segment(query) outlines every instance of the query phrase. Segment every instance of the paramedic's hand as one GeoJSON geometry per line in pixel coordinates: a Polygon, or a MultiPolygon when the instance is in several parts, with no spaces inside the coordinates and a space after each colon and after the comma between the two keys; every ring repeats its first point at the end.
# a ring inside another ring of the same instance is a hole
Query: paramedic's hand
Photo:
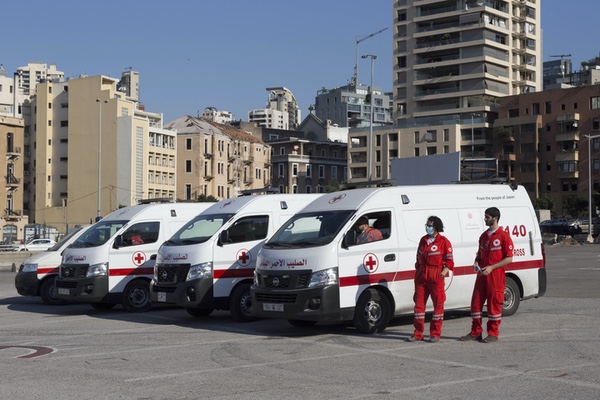
{"type": "Polygon", "coordinates": [[[444,266],[441,272],[441,274],[440,274],[442,279],[444,279],[446,275],[449,270],[448,268],[444,266]]]}
{"type": "Polygon", "coordinates": [[[415,265],[415,269],[418,269],[418,264],[416,261],[415,265]]]}
{"type": "Polygon", "coordinates": [[[482,272],[482,270],[479,266],[479,264],[476,260],[473,265],[473,268],[475,272],[480,273],[482,272]]]}

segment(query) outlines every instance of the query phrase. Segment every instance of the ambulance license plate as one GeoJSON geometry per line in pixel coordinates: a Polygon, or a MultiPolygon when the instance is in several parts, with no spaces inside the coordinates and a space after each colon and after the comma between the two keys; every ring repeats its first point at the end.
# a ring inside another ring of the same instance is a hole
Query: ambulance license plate
{"type": "Polygon", "coordinates": [[[269,303],[263,303],[263,311],[270,311],[283,312],[284,310],[284,306],[283,304],[269,303]]]}
{"type": "Polygon", "coordinates": [[[158,302],[166,302],[167,300],[166,296],[166,292],[159,292],[157,293],[158,297],[158,302]]]}
{"type": "Polygon", "coordinates": [[[67,288],[58,288],[58,294],[63,295],[70,295],[70,290],[67,288]]]}

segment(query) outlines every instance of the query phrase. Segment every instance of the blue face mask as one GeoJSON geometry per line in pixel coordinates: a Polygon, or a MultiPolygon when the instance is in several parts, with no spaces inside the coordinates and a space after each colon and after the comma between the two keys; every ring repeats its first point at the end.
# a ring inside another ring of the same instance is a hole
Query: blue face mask
{"type": "Polygon", "coordinates": [[[428,235],[432,235],[434,232],[434,228],[431,226],[427,226],[426,224],[425,228],[426,232],[428,235]]]}

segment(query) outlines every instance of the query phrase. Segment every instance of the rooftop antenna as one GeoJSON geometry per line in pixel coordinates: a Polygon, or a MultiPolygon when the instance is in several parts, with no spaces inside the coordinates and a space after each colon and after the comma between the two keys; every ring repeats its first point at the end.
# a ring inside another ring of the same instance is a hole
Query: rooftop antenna
{"type": "Polygon", "coordinates": [[[356,60],[354,70],[354,75],[352,79],[352,85],[357,86],[358,84],[358,72],[359,44],[364,41],[378,34],[379,34],[388,29],[387,27],[369,35],[360,37],[356,37],[356,60]]]}

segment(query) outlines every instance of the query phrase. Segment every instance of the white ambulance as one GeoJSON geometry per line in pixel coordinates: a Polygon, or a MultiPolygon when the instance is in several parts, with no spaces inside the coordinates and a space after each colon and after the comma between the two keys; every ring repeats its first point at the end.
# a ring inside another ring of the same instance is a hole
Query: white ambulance
{"type": "Polygon", "coordinates": [[[239,321],[247,321],[253,319],[250,310],[250,290],[258,251],[266,239],[292,216],[308,204],[320,196],[320,194],[269,194],[231,198],[217,203],[199,215],[180,229],[177,233],[161,246],[156,259],[150,295],[153,302],[178,305],[184,307],[190,315],[200,317],[209,315],[214,309],[229,310],[234,318],[239,321]]]}
{"type": "Polygon", "coordinates": [[[61,263],[63,250],[88,229],[92,225],[86,225],[77,227],[67,234],[57,243],[46,251],[35,254],[23,261],[15,278],[15,286],[19,294],[25,296],[40,296],[43,302],[50,305],[58,305],[65,302],[55,298],[55,287],[54,282],[59,270],[59,266],[61,263]]]}
{"type": "MultiPolygon", "coordinates": [[[[278,230],[263,246],[258,256],[254,283],[251,289],[252,312],[254,316],[286,319],[295,326],[310,326],[320,321],[353,321],[357,330],[366,333],[383,331],[392,317],[412,314],[416,252],[419,240],[425,233],[424,226],[429,216],[435,215],[443,220],[445,236],[452,242],[455,262],[454,272],[445,278],[447,299],[445,303],[446,310],[469,308],[476,275],[472,268],[478,245],[478,238],[487,228],[484,223],[484,209],[495,206],[501,211],[500,226],[510,234],[514,244],[513,262],[506,268],[506,283],[504,315],[513,315],[518,308],[520,300],[542,296],[546,289],[545,259],[539,226],[530,200],[524,188],[502,184],[454,184],[358,189],[327,194],[310,204],[278,230]],[[362,216],[367,217],[371,226],[381,230],[382,240],[356,244],[355,222],[362,216]]],[[[428,311],[432,311],[432,304],[428,302],[428,311]]]]}
{"type": "Polygon", "coordinates": [[[215,203],[164,203],[162,204],[147,204],[128,207],[117,210],[96,223],[64,251],[58,277],[56,279],[56,298],[72,302],[90,303],[96,309],[109,309],[120,303],[130,312],[143,312],[150,308],[149,285],[154,269],[145,263],[155,256],[161,244],[184,224],[215,203]]]}

